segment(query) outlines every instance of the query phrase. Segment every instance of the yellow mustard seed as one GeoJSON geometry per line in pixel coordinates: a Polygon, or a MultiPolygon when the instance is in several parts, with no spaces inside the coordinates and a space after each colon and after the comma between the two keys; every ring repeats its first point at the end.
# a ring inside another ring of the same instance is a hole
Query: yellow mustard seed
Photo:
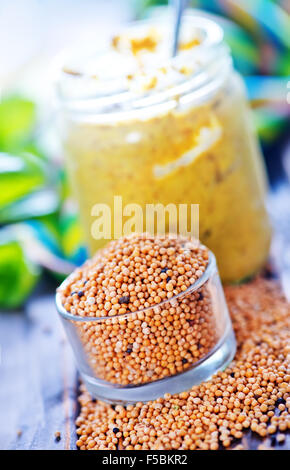
{"type": "Polygon", "coordinates": [[[189,391],[174,395],[169,394],[146,404],[140,402],[126,407],[114,407],[99,401],[93,401],[83,385],[81,386],[80,405],[80,414],[76,421],[78,437],[77,445],[81,450],[90,449],[109,449],[113,448],[133,450],[147,449],[152,450],[177,449],[184,450],[207,449],[216,450],[222,447],[230,448],[235,438],[242,439],[242,443],[235,446],[236,450],[247,447],[244,432],[250,429],[266,440],[259,445],[260,449],[271,449],[270,444],[266,445],[272,438],[274,433],[279,430],[276,438],[277,442],[283,444],[286,432],[290,425],[289,415],[290,407],[289,365],[290,317],[290,306],[283,297],[277,282],[259,278],[249,283],[239,286],[225,287],[226,295],[238,343],[238,350],[234,360],[225,371],[219,372],[208,382],[192,387],[189,391]],[[118,442],[114,444],[112,440],[112,430],[118,427],[118,442]],[[279,404],[284,404],[287,410],[279,410],[279,404]],[[262,402],[258,401],[259,396],[263,398],[262,402]]]}

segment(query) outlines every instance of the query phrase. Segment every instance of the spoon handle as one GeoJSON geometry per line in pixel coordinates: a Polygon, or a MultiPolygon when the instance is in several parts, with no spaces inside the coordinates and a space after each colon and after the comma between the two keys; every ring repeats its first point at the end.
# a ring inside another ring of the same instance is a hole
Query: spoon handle
{"type": "Polygon", "coordinates": [[[187,5],[187,0],[171,0],[172,8],[173,6],[174,16],[174,29],[172,57],[176,56],[178,49],[179,37],[181,21],[183,13],[187,5]]]}

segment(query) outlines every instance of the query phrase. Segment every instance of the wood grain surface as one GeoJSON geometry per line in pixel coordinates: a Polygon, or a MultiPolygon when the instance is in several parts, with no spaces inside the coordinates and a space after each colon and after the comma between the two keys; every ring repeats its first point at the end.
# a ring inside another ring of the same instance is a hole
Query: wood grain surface
{"type": "Polygon", "coordinates": [[[0,341],[1,353],[0,376],[0,449],[75,449],[76,438],[74,420],[76,414],[77,398],[77,375],[70,348],[55,310],[53,291],[53,286],[49,289],[42,285],[29,302],[24,312],[14,313],[1,313],[0,318],[0,341]],[[60,431],[61,435],[60,441],[55,438],[55,431],[60,431]]]}

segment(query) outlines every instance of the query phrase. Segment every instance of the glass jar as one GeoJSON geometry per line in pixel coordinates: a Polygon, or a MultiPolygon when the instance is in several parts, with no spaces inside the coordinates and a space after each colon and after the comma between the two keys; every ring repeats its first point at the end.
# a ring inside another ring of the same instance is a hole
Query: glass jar
{"type": "Polygon", "coordinates": [[[167,28],[159,23],[152,34],[152,22],[137,24],[128,29],[129,36],[115,38],[114,42],[121,50],[101,54],[72,64],[63,71],[58,87],[61,99],[63,120],[62,133],[64,150],[74,193],[79,204],[80,214],[91,254],[108,241],[97,236],[94,226],[97,213],[94,209],[96,204],[107,204],[114,212],[114,220],[122,220],[123,213],[114,207],[114,196],[121,196],[123,206],[134,203],[144,208],[146,204],[199,204],[199,237],[216,255],[222,280],[226,282],[239,281],[257,272],[267,258],[271,232],[265,205],[266,175],[257,139],[253,131],[242,78],[234,71],[229,51],[223,42],[223,31],[213,22],[203,17],[187,16],[183,21],[184,34],[194,33],[195,39],[181,44],[180,53],[174,58],[156,59],[151,51],[152,60],[149,65],[138,51],[122,53],[128,43],[133,47],[154,49],[157,35],[162,35],[167,28]],[[142,68],[132,72],[132,56],[142,63],[142,68]],[[100,75],[92,73],[97,63],[100,75]]]}
{"type": "Polygon", "coordinates": [[[134,312],[107,317],[77,316],[66,311],[61,302],[60,290],[65,289],[65,284],[60,286],[56,299],[57,308],[73,350],[78,368],[89,392],[96,398],[113,403],[132,403],[156,399],[169,391],[173,394],[188,390],[194,385],[207,380],[216,372],[225,368],[233,359],[236,349],[236,343],[216,264],[214,255],[210,253],[209,262],[203,275],[185,291],[152,307],[134,312]],[[136,340],[132,339],[132,330],[139,332],[136,340]],[[164,337],[166,344],[167,356],[164,358],[164,337]],[[149,352],[154,348],[154,360],[149,352]],[[173,322],[175,314],[178,319],[173,322]]]}

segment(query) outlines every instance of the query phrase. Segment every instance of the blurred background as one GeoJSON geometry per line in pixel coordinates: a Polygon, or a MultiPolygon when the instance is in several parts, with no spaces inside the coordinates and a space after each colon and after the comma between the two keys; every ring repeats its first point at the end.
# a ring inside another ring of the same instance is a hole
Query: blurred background
{"type": "MultiPolygon", "coordinates": [[[[56,64],[61,51],[96,44],[96,50],[112,35],[121,24],[137,19],[166,14],[167,1],[134,0],[0,0],[0,235],[0,309],[20,309],[42,279],[55,285],[77,265],[85,260],[86,254],[75,208],[71,199],[55,126],[55,116],[53,108],[53,86],[56,64]]],[[[226,40],[231,49],[236,67],[244,77],[256,127],[264,153],[273,195],[288,184],[290,175],[290,137],[289,133],[290,111],[290,0],[191,0],[190,7],[201,9],[211,15],[224,28],[226,40]]]]}

